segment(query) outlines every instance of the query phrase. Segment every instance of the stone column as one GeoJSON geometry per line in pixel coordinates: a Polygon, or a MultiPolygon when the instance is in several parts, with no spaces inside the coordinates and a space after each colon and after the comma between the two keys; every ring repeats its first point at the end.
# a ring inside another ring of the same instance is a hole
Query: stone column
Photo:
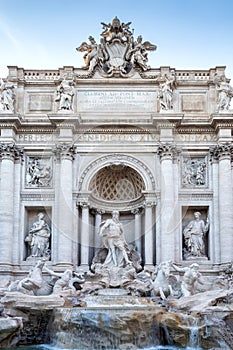
{"type": "Polygon", "coordinates": [[[90,234],[89,229],[90,231],[89,214],[89,205],[88,201],[83,201],[79,203],[82,209],[81,220],[81,243],[80,241],[81,249],[81,257],[80,264],[83,270],[88,270],[89,268],[89,252],[90,238],[90,234]]]}
{"type": "Polygon", "coordinates": [[[177,151],[173,144],[160,144],[158,151],[160,156],[161,164],[161,202],[160,211],[161,233],[161,261],[175,260],[175,242],[174,207],[174,185],[173,162],[173,158],[177,151]]]}
{"type": "Polygon", "coordinates": [[[142,208],[136,208],[132,210],[132,214],[134,214],[134,218],[135,226],[134,230],[135,232],[135,245],[137,249],[137,250],[140,254],[142,253],[141,240],[142,237],[140,236],[142,235],[141,228],[141,218],[142,208]]]}
{"type": "Polygon", "coordinates": [[[21,205],[20,196],[21,192],[22,170],[22,152],[18,152],[20,153],[15,157],[14,179],[14,236],[13,240],[14,244],[13,249],[13,254],[12,258],[13,264],[19,264],[22,257],[20,254],[20,247],[22,246],[22,242],[24,242],[24,233],[20,228],[20,220],[21,214],[20,209],[21,205]]]}
{"type": "Polygon", "coordinates": [[[0,255],[0,262],[4,265],[10,265],[12,262],[12,257],[13,251],[17,242],[14,242],[14,175],[15,177],[14,168],[14,162],[17,157],[21,157],[21,152],[15,145],[11,143],[11,144],[0,144],[1,164],[1,170],[0,193],[0,220],[1,224],[0,255]]]}
{"type": "Polygon", "coordinates": [[[102,219],[102,215],[104,214],[104,210],[100,209],[96,209],[95,212],[95,227],[94,248],[95,250],[99,248],[101,246],[102,242],[101,236],[100,238],[99,236],[99,230],[102,219]]]}
{"type": "Polygon", "coordinates": [[[153,265],[154,247],[155,242],[154,235],[154,229],[153,214],[152,209],[155,203],[151,201],[146,199],[144,203],[145,213],[145,266],[149,267],[153,265]]]}
{"type": "Polygon", "coordinates": [[[223,143],[216,146],[212,152],[213,156],[219,160],[219,174],[218,178],[219,192],[219,217],[220,239],[220,250],[221,262],[231,262],[233,258],[233,208],[232,187],[231,164],[231,157],[233,150],[233,146],[229,143],[223,143]]]}
{"type": "Polygon", "coordinates": [[[213,227],[211,228],[210,232],[212,232],[212,237],[209,237],[210,249],[210,256],[214,263],[220,263],[221,259],[220,243],[219,214],[219,184],[218,161],[215,157],[212,160],[212,177],[213,199],[213,216],[210,220],[210,228],[213,223],[213,227]]]}
{"type": "Polygon", "coordinates": [[[73,189],[72,180],[72,175],[73,163],[72,165],[74,151],[73,147],[68,144],[63,144],[59,144],[56,146],[55,153],[57,160],[60,161],[60,181],[59,185],[58,192],[59,203],[57,203],[58,207],[58,224],[59,226],[57,232],[58,236],[57,245],[57,263],[61,265],[72,265],[72,255],[73,233],[73,208],[72,187],[73,189]]]}

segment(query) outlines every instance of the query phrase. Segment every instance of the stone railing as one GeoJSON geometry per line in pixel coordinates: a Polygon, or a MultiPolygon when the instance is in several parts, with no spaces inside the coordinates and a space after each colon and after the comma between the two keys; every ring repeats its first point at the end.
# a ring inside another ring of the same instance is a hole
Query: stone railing
{"type": "Polygon", "coordinates": [[[24,70],[24,79],[27,80],[59,80],[60,78],[60,72],[57,70],[45,70],[47,71],[41,70],[24,70]]]}

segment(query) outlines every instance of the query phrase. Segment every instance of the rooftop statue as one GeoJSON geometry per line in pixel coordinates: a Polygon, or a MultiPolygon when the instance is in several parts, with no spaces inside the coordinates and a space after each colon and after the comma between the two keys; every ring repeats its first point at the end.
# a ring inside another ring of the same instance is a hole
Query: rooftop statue
{"type": "Polygon", "coordinates": [[[1,78],[0,80],[0,111],[9,112],[13,113],[14,111],[15,92],[14,91],[15,88],[12,82],[6,81],[3,82],[1,78]]]}
{"type": "Polygon", "coordinates": [[[92,72],[98,67],[100,68],[100,72],[108,76],[127,76],[133,67],[137,68],[142,71],[146,71],[150,69],[150,65],[147,65],[148,57],[148,51],[156,50],[157,47],[148,41],[143,42],[141,34],[136,41],[133,36],[133,30],[130,30],[130,26],[131,22],[121,23],[119,19],[115,17],[112,22],[108,24],[101,22],[104,31],[101,34],[100,44],[97,44],[95,40],[92,36],[89,36],[90,43],[84,42],[78,47],[76,49],[77,51],[84,52],[84,57],[85,66],[82,68],[92,72]]]}
{"type": "Polygon", "coordinates": [[[216,89],[218,92],[217,108],[217,112],[226,112],[229,110],[232,97],[233,97],[233,88],[229,83],[228,79],[223,75],[221,76],[217,74],[216,75],[214,78],[214,82],[216,85],[216,89]]]}

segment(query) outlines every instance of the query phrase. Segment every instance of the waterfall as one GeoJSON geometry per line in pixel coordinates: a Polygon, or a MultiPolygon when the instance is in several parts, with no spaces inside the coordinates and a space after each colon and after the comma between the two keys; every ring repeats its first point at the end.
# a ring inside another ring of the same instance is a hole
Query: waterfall
{"type": "Polygon", "coordinates": [[[190,350],[193,349],[202,349],[198,346],[200,346],[199,327],[199,318],[192,317],[192,325],[189,326],[190,330],[190,337],[189,346],[190,350]]]}

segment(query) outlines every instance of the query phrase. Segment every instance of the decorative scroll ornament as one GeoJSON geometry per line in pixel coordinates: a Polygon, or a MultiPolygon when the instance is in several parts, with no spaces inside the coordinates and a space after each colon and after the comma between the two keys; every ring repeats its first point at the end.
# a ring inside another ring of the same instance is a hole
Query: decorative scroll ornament
{"type": "Polygon", "coordinates": [[[133,32],[129,29],[131,22],[125,23],[121,23],[119,19],[116,16],[111,23],[107,24],[102,22],[103,30],[101,34],[100,44],[97,44],[95,40],[92,36],[89,36],[89,43],[83,42],[80,46],[76,48],[77,51],[84,52],[84,57],[85,66],[82,68],[88,70],[88,72],[93,72],[98,66],[101,73],[108,77],[117,76],[127,77],[133,67],[137,68],[141,71],[147,71],[151,67],[147,65],[148,59],[148,55],[147,51],[151,51],[156,50],[157,47],[148,41],[143,42],[141,35],[135,40],[133,36],[133,32]]]}

